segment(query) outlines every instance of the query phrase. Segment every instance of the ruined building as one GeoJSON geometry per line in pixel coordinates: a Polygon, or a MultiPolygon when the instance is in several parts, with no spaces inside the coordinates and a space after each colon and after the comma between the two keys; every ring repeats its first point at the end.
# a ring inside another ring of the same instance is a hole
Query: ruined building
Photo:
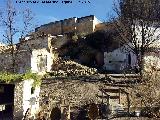
{"type": "MultiPolygon", "coordinates": [[[[91,15],[83,17],[79,18],[75,18],[77,17],[62,20],[43,25],[35,29],[35,32],[28,35],[24,38],[19,40],[21,41],[20,42],[14,45],[14,52],[15,66],[16,72],[20,73],[24,73],[27,69],[30,69],[35,72],[47,71],[51,71],[51,66],[54,58],[54,54],[53,51],[63,44],[68,40],[68,36],[72,34],[72,35],[76,33],[78,34],[83,33],[88,34],[94,32],[96,29],[96,24],[97,26],[100,22],[95,16],[91,15]],[[52,43],[56,43],[54,45],[54,47],[52,43]]],[[[10,71],[10,70],[12,66],[12,59],[11,50],[12,46],[10,46],[0,45],[0,62],[1,62],[0,66],[0,70],[6,71],[10,71]]]]}

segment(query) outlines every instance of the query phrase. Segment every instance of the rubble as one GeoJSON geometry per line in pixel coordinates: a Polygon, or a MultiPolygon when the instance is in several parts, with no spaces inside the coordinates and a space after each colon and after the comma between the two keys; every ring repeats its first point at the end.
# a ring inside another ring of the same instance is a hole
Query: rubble
{"type": "Polygon", "coordinates": [[[53,63],[52,67],[52,71],[49,74],[49,75],[54,76],[61,76],[65,77],[72,76],[85,76],[98,75],[97,69],[88,67],[75,62],[70,60],[66,60],[61,58],[59,58],[53,63]]]}

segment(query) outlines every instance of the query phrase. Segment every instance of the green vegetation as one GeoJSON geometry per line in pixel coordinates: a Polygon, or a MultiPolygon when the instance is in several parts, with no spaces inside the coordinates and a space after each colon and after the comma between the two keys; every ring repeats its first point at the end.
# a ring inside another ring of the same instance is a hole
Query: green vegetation
{"type": "Polygon", "coordinates": [[[23,79],[23,76],[20,74],[11,73],[7,72],[0,72],[0,82],[10,83],[11,82],[18,81],[23,79]]]}
{"type": "Polygon", "coordinates": [[[41,82],[42,76],[38,75],[35,73],[31,73],[31,71],[28,71],[24,74],[19,74],[7,72],[0,72],[0,82],[9,83],[15,82],[18,81],[28,80],[33,79],[34,80],[33,85],[33,87],[35,87],[41,84],[41,82]]]}

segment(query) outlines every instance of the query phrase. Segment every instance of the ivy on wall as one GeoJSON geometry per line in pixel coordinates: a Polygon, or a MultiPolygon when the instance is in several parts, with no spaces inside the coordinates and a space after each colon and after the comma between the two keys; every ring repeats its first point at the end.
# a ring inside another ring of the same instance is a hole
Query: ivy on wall
{"type": "Polygon", "coordinates": [[[41,83],[42,76],[35,74],[37,73],[32,73],[31,71],[27,71],[25,74],[21,74],[6,72],[0,72],[0,82],[6,83],[10,83],[18,81],[28,80],[33,79],[34,81],[32,86],[35,87],[40,85],[41,83]]]}

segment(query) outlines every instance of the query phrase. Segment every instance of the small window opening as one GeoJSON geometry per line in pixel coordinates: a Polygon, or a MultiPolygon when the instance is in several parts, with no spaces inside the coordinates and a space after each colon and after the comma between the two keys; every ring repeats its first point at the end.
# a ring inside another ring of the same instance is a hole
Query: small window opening
{"type": "Polygon", "coordinates": [[[33,86],[31,89],[31,94],[34,94],[35,88],[33,86]]]}

